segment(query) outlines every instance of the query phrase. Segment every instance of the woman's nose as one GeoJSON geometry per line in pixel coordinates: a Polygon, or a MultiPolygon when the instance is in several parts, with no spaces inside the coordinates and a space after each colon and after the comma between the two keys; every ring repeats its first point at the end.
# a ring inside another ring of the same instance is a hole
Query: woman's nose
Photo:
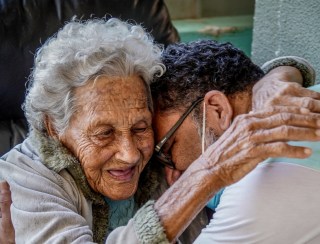
{"type": "Polygon", "coordinates": [[[118,146],[119,147],[117,152],[115,156],[116,156],[116,159],[125,163],[131,164],[135,164],[139,162],[140,156],[141,158],[140,152],[136,143],[132,136],[128,135],[123,135],[119,141],[118,146]]]}

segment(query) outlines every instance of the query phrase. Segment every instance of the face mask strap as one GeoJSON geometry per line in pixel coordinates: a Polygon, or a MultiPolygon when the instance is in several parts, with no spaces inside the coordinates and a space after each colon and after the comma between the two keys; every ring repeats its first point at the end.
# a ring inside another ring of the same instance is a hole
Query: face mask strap
{"type": "Polygon", "coordinates": [[[203,116],[202,131],[202,154],[204,153],[205,149],[205,134],[206,118],[206,105],[204,104],[206,104],[204,101],[203,106],[203,116]]]}

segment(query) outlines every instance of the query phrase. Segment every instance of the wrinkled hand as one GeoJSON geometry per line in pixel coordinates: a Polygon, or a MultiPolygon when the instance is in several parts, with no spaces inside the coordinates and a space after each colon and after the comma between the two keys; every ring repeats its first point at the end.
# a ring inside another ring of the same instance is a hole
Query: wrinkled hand
{"type": "Polygon", "coordinates": [[[212,196],[222,188],[234,183],[241,179],[250,172],[261,162],[270,157],[286,157],[305,158],[311,155],[311,150],[304,147],[294,146],[287,144],[288,141],[295,140],[306,140],[313,141],[320,140],[320,114],[307,112],[306,110],[295,107],[270,107],[267,109],[238,116],[220,138],[216,142],[209,146],[206,150],[197,160],[193,162],[181,176],[156,202],[154,207],[158,214],[165,230],[169,241],[173,240],[182,233],[182,232],[196,215],[206,204],[212,196]]]}
{"type": "Polygon", "coordinates": [[[0,182],[0,244],[4,244],[15,243],[14,229],[12,224],[10,210],[10,206],[12,202],[11,199],[11,194],[9,185],[5,182],[0,182]]]}
{"type": "Polygon", "coordinates": [[[320,112],[320,93],[315,92],[302,87],[299,83],[302,79],[301,75],[295,68],[289,67],[280,67],[270,72],[258,82],[257,82],[253,88],[252,105],[252,111],[258,111],[269,106],[295,106],[308,109],[312,112],[320,112]]]}
{"type": "Polygon", "coordinates": [[[257,164],[270,157],[306,158],[311,155],[311,150],[305,147],[293,146],[286,143],[289,141],[315,141],[320,140],[320,114],[307,112],[303,109],[295,107],[273,107],[263,111],[237,116],[233,123],[228,129],[214,144],[210,146],[202,156],[205,160],[207,169],[212,172],[221,180],[221,187],[227,186],[239,180],[256,167],[257,164]]]}

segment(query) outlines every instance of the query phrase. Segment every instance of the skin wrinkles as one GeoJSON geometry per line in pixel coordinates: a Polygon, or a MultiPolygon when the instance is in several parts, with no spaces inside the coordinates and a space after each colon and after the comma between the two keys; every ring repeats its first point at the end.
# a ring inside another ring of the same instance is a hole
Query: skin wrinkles
{"type": "MultiPolygon", "coordinates": [[[[131,86],[125,83],[126,78],[122,77],[108,77],[109,81],[109,87],[104,87],[96,91],[96,97],[99,97],[100,103],[104,104],[103,111],[110,111],[114,110],[114,107],[125,108],[129,109],[133,108],[134,109],[141,109],[145,108],[145,103],[147,98],[145,89],[139,91],[135,91],[136,94],[128,93],[126,97],[123,96],[122,91],[116,88],[120,81],[123,85],[122,89],[126,89],[130,90],[131,86]],[[109,96],[105,96],[106,93],[109,96]]],[[[94,82],[98,82],[100,78],[101,79],[106,78],[106,76],[101,76],[94,82]]],[[[138,77],[135,78],[139,79],[138,77]]]]}
{"type": "Polygon", "coordinates": [[[78,111],[70,120],[70,124],[65,133],[61,136],[61,140],[79,160],[90,185],[95,191],[100,192],[111,199],[118,200],[125,199],[133,195],[136,191],[140,175],[145,166],[152,155],[154,143],[152,125],[152,114],[148,107],[145,85],[143,81],[137,76],[123,77],[110,77],[103,76],[95,80],[94,85],[90,83],[82,87],[76,88],[75,93],[78,111]]]}

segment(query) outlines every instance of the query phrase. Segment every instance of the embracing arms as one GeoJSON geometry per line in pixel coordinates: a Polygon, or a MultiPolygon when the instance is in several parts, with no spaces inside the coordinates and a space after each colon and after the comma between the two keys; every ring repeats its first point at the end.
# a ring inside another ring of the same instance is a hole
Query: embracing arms
{"type": "MultiPolygon", "coordinates": [[[[289,146],[286,142],[290,140],[319,140],[318,132],[320,116],[312,113],[320,112],[320,97],[318,93],[305,90],[293,82],[289,83],[284,82],[288,79],[303,83],[303,78],[299,71],[291,67],[278,67],[266,75],[254,88],[253,92],[254,98],[253,113],[239,116],[219,140],[208,148],[204,155],[194,162],[175,184],[154,204],[150,203],[134,217],[134,223],[130,222],[128,226],[121,229],[127,233],[140,226],[145,226],[142,220],[150,221],[146,218],[141,218],[147,213],[153,216],[155,229],[160,225],[159,232],[164,231],[166,235],[159,236],[165,242],[167,237],[169,241],[175,240],[188,225],[199,211],[204,207],[207,202],[220,188],[231,184],[240,179],[254,168],[260,162],[269,157],[295,157],[302,158],[310,155],[308,149],[289,146]],[[262,110],[266,104],[272,105],[267,110],[262,110]],[[272,99],[269,98],[271,93],[272,99]]],[[[111,238],[122,233],[120,229],[109,236],[111,238]]],[[[10,235],[14,237],[14,232],[9,230],[10,235]]],[[[2,225],[6,224],[3,220],[2,225]]]]}

